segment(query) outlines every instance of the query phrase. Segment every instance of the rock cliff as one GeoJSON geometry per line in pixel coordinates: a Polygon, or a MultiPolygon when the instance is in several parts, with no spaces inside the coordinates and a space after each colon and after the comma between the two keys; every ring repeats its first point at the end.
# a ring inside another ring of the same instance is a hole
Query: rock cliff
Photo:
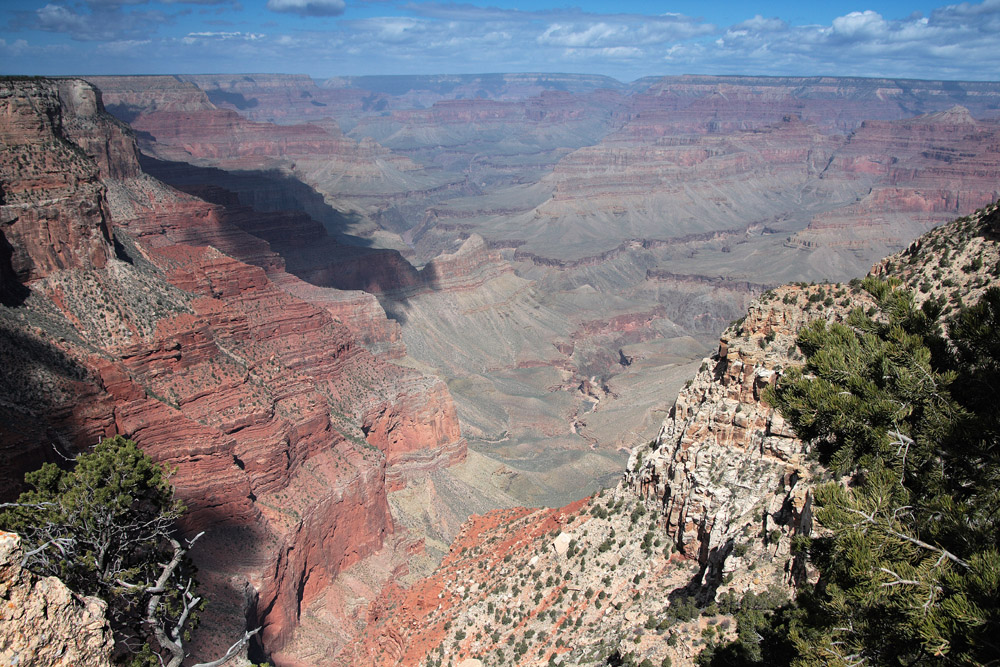
{"type": "MultiPolygon", "coordinates": [[[[724,332],[717,355],[704,361],[698,373],[680,393],[656,440],[634,449],[624,483],[662,513],[664,530],[680,552],[706,566],[719,568],[737,542],[749,533],[769,533],[773,530],[808,534],[811,528],[809,488],[817,469],[806,457],[808,452],[780,416],[762,401],[762,390],[775,383],[782,370],[795,362],[795,340],[798,330],[813,318],[842,321],[852,308],[873,305],[864,292],[848,285],[804,287],[784,286],[768,292],[753,303],[744,319],[724,332]],[[831,299],[822,309],[812,307],[831,299]]],[[[721,576],[721,570],[706,570],[705,576],[721,576]]]]}
{"type": "Polygon", "coordinates": [[[22,568],[23,552],[18,535],[0,531],[0,661],[5,665],[45,665],[53,667],[110,667],[113,639],[110,624],[105,616],[106,603],[95,598],[82,597],[72,592],[56,577],[40,578],[22,568]]]}
{"type": "Polygon", "coordinates": [[[3,82],[5,149],[0,169],[4,245],[11,248],[4,285],[17,301],[0,309],[3,367],[0,443],[6,461],[1,488],[9,498],[24,472],[58,457],[49,442],[70,455],[106,435],[121,433],[136,440],[155,460],[177,468],[172,481],[186,506],[185,529],[208,531],[195,556],[213,602],[198,646],[209,655],[246,623],[262,625],[263,649],[280,660],[295,660],[281,651],[294,634],[302,608],[327,590],[343,570],[399,540],[385,494],[413,477],[463,459],[465,452],[450,394],[440,381],[380,359],[367,350],[351,326],[379,315],[371,309],[338,319],[346,304],[337,292],[303,284],[288,273],[266,242],[245,233],[221,208],[170,189],[141,172],[130,132],[103,111],[99,92],[81,80],[3,82]]]}
{"type": "MultiPolygon", "coordinates": [[[[220,89],[218,77],[188,77],[185,82],[173,77],[92,77],[108,99],[109,108],[139,131],[144,152],[163,160],[188,162],[233,171],[270,171],[291,175],[312,187],[342,209],[354,207],[372,213],[393,206],[395,197],[435,190],[453,183],[453,178],[427,172],[404,156],[397,155],[366,137],[358,141],[346,137],[329,114],[313,117],[305,124],[276,124],[273,112],[265,122],[251,112],[256,105],[246,101],[242,93],[310,102],[307,78],[272,75],[246,79],[220,89]],[[221,108],[212,102],[213,98],[221,104],[235,101],[239,104],[221,108]],[[205,90],[196,87],[192,81],[199,82],[205,90]]],[[[295,116],[294,103],[278,114],[283,121],[289,112],[295,116]]],[[[241,193],[248,205],[251,193],[241,193]]],[[[277,104],[272,100],[267,107],[273,110],[277,104]]]]}

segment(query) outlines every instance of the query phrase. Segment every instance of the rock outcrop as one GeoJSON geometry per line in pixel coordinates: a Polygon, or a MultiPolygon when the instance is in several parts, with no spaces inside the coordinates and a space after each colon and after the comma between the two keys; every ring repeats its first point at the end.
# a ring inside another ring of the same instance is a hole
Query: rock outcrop
{"type": "Polygon", "coordinates": [[[0,246],[10,248],[6,267],[20,283],[43,278],[56,270],[103,268],[111,257],[111,225],[105,204],[98,166],[88,159],[79,146],[63,141],[52,141],[67,136],[62,116],[53,110],[60,108],[60,95],[85,118],[97,110],[96,94],[82,82],[67,81],[58,83],[30,82],[17,86],[4,86],[0,95],[0,113],[5,121],[0,132],[4,148],[4,162],[10,166],[1,182],[0,246]]]}
{"type": "Polygon", "coordinates": [[[763,401],[763,391],[776,382],[783,369],[794,363],[797,330],[813,318],[842,321],[853,307],[872,305],[870,297],[854,287],[837,285],[808,287],[784,286],[766,293],[752,304],[745,318],[723,334],[718,353],[704,362],[695,378],[680,392],[656,440],[634,450],[624,483],[663,514],[664,528],[678,550],[706,567],[705,577],[721,578],[722,565],[734,546],[750,534],[769,534],[776,529],[783,533],[808,535],[811,529],[810,487],[817,468],[806,457],[808,450],[776,412],[763,401]],[[810,306],[831,299],[821,311],[810,306]]]}
{"type": "Polygon", "coordinates": [[[22,567],[23,552],[18,535],[0,531],[0,663],[7,665],[44,665],[54,667],[111,667],[113,640],[110,624],[105,615],[106,603],[96,598],[79,596],[71,591],[56,577],[39,578],[22,567]]]}

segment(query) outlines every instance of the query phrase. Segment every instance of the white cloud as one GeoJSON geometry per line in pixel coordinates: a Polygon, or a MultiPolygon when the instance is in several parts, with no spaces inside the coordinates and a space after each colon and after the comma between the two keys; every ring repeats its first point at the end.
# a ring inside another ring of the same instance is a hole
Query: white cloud
{"type": "Polygon", "coordinates": [[[549,24],[544,31],[535,38],[540,46],[555,46],[576,49],[583,48],[602,49],[619,47],[633,49],[637,46],[664,46],[680,41],[714,33],[715,26],[680,15],[671,14],[658,17],[644,17],[642,21],[632,15],[620,15],[608,16],[606,20],[591,22],[578,21],[567,23],[559,22],[549,24]]]}
{"type": "Polygon", "coordinates": [[[619,46],[617,47],[607,47],[596,49],[566,49],[563,53],[565,58],[576,61],[585,60],[603,59],[608,60],[632,60],[645,57],[644,50],[634,47],[629,47],[619,46]]]}
{"type": "Polygon", "coordinates": [[[103,43],[97,46],[98,51],[106,54],[115,55],[134,55],[141,54],[145,48],[151,44],[153,40],[120,40],[103,43]]]}
{"type": "Polygon", "coordinates": [[[844,16],[835,18],[832,23],[833,32],[838,35],[853,39],[862,38],[881,38],[889,31],[889,25],[878,12],[867,10],[863,12],[854,11],[844,16]]]}
{"type": "MultiPolygon", "coordinates": [[[[141,6],[154,0],[43,0],[31,9],[12,10],[7,32],[0,25],[0,53],[8,70],[39,71],[39,45],[15,57],[17,31],[39,30],[62,35],[46,38],[73,54],[60,65],[52,55],[45,71],[95,71],[128,67],[144,72],[221,70],[234,71],[302,71],[318,77],[352,73],[410,73],[516,71],[587,71],[629,80],[650,74],[721,73],[792,75],[829,74],[896,77],[997,79],[1000,75],[1000,49],[995,48],[1000,27],[1000,0],[942,5],[930,12],[897,17],[886,11],[847,11],[823,25],[792,25],[786,18],[755,14],[724,28],[681,14],[648,15],[563,9],[516,10],[458,2],[399,0],[366,3],[369,10],[381,7],[381,16],[302,24],[303,30],[280,30],[281,22],[250,24],[250,12],[239,13],[234,0],[162,0],[176,10],[179,4],[218,4],[215,9],[166,15],[141,6]],[[101,46],[76,46],[76,41],[99,42],[101,46]],[[206,17],[190,28],[198,13],[206,17]],[[238,27],[243,32],[214,32],[238,27]]],[[[303,16],[338,16],[346,10],[345,0],[267,0],[268,10],[303,16]]]]}
{"type": "Polygon", "coordinates": [[[36,28],[44,31],[74,33],[88,30],[87,18],[59,5],[48,4],[36,11],[37,21],[36,28]]]}
{"type": "Polygon", "coordinates": [[[14,57],[19,56],[28,51],[29,47],[28,42],[23,39],[17,39],[12,43],[8,43],[5,39],[0,39],[0,53],[5,55],[14,57]]]}
{"type": "Polygon", "coordinates": [[[928,18],[915,13],[901,19],[889,19],[872,10],[851,12],[833,19],[829,25],[783,26],[756,17],[733,26],[714,42],[711,50],[698,54],[706,72],[736,72],[725,62],[738,63],[744,71],[773,74],[816,74],[928,78],[995,78],[1000,70],[1000,52],[995,47],[995,35],[1000,28],[1000,0],[989,0],[980,4],[950,5],[934,10],[928,18]]]}
{"type": "Polygon", "coordinates": [[[786,30],[788,26],[787,22],[777,17],[769,18],[764,18],[762,15],[758,14],[752,18],[744,21],[733,26],[732,30],[741,30],[761,32],[777,32],[786,30]]]}
{"type": "Polygon", "coordinates": [[[73,40],[106,42],[124,39],[133,39],[146,37],[169,19],[159,11],[123,11],[120,4],[96,4],[87,11],[76,11],[84,6],[76,5],[72,8],[59,4],[50,3],[32,12],[17,12],[14,23],[17,27],[66,34],[73,40]]]}
{"type": "Polygon", "coordinates": [[[248,41],[252,42],[266,38],[266,34],[256,33],[230,32],[220,32],[206,31],[204,32],[192,32],[187,34],[181,41],[185,44],[194,44],[204,40],[219,41],[248,41]]]}
{"type": "Polygon", "coordinates": [[[537,39],[539,44],[570,47],[595,47],[610,43],[617,43],[627,36],[628,30],[625,26],[614,26],[601,22],[586,27],[558,24],[550,25],[537,39]]]}
{"type": "Polygon", "coordinates": [[[343,14],[346,8],[344,0],[268,0],[266,7],[270,11],[282,13],[292,13],[307,17],[339,16],[343,14]]]}

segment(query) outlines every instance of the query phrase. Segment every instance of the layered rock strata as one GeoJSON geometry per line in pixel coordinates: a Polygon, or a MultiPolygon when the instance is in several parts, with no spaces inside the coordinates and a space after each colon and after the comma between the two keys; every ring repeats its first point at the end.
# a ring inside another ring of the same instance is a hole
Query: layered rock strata
{"type": "Polygon", "coordinates": [[[871,183],[871,189],[855,203],[815,216],[806,229],[794,235],[790,242],[807,248],[828,247],[899,249],[907,241],[937,224],[988,205],[1000,196],[1000,122],[975,120],[965,107],[957,106],[950,109],[905,120],[864,122],[835,155],[824,171],[824,179],[871,183]]]}
{"type": "Polygon", "coordinates": [[[4,239],[13,250],[8,268],[21,294],[19,305],[0,309],[4,363],[1,444],[6,462],[2,489],[9,498],[24,471],[57,457],[48,442],[72,455],[104,436],[119,433],[135,439],[154,459],[176,469],[172,482],[186,507],[185,528],[208,533],[194,555],[213,603],[198,645],[209,656],[245,623],[262,625],[263,648],[277,656],[296,628],[302,608],[328,588],[340,572],[377,552],[395,530],[385,493],[413,476],[463,459],[465,448],[448,391],[440,381],[373,357],[348,325],[375,317],[374,311],[338,320],[334,314],[344,303],[333,291],[305,285],[283,270],[283,261],[262,241],[233,225],[221,208],[181,194],[142,174],[128,129],[104,113],[98,91],[80,80],[9,82],[3,88],[5,145],[2,169],[4,239]]]}

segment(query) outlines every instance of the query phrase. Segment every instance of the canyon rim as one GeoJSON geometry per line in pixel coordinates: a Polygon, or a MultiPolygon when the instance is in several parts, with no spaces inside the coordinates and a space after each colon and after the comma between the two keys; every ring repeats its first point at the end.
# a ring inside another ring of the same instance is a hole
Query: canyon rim
{"type": "MultiPolygon", "coordinates": [[[[881,468],[870,459],[846,468],[825,452],[839,436],[799,437],[802,421],[774,397],[814,359],[817,330],[921,336],[945,402],[967,396],[948,382],[1000,366],[985,343],[969,362],[961,323],[1000,303],[1000,65],[985,34],[1000,24],[991,2],[938,7],[926,17],[890,18],[888,9],[778,19],[655,13],[642,3],[575,9],[318,0],[270,0],[264,8],[151,0],[34,5],[18,0],[0,33],[0,149],[0,513],[33,503],[24,477],[48,463],[67,470],[105,438],[128,438],[165,471],[183,512],[169,531],[204,597],[183,664],[210,664],[236,646],[227,664],[282,667],[356,666],[633,665],[764,664],[786,638],[803,664],[853,664],[828,641],[826,659],[808,658],[810,613],[835,613],[836,575],[824,556],[844,531],[831,518],[831,485],[858,499],[881,468]],[[753,74],[732,74],[737,52],[753,74]],[[907,293],[905,318],[889,297],[907,293]],[[51,58],[77,53],[78,67],[51,58]]],[[[67,557],[69,541],[36,542],[0,523],[0,663],[49,665],[166,664],[169,655],[147,622],[129,636],[112,598],[139,585],[122,576],[105,596],[73,590],[37,567],[36,554],[67,557]]],[[[885,530],[905,547],[941,555],[906,571],[872,565],[878,604],[914,586],[927,593],[923,608],[886,607],[922,628],[914,664],[942,664],[963,650],[989,665],[990,645],[944,633],[928,611],[947,607],[983,636],[1000,623],[995,601],[958,591],[955,577],[981,563],[930,529],[916,534],[893,523],[885,530]]],[[[899,443],[899,483],[917,498],[907,459],[920,437],[900,424],[925,408],[905,404],[885,436],[899,443]]],[[[992,495],[954,492],[973,532],[992,495]]],[[[983,476],[995,475],[1000,457],[991,425],[981,447],[983,476]]],[[[858,664],[889,664],[868,645],[858,664]]]]}

